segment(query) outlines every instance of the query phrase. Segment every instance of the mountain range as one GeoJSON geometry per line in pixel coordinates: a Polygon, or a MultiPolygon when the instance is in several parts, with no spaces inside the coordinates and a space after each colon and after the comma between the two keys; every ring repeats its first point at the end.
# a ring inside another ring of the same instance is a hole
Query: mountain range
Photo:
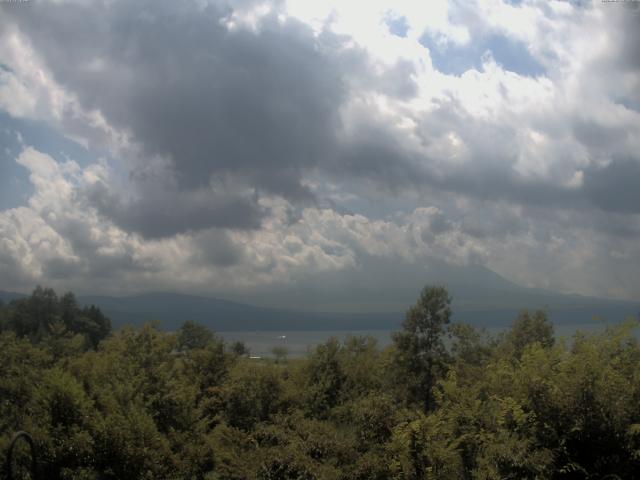
{"type": "MultiPolygon", "coordinates": [[[[453,298],[454,321],[463,321],[477,326],[494,327],[509,325],[522,309],[547,308],[552,321],[559,325],[586,324],[599,321],[617,323],[626,317],[640,315],[640,301],[626,301],[562,294],[541,289],[525,288],[507,280],[485,267],[457,267],[442,263],[432,263],[426,268],[419,265],[403,265],[400,272],[397,265],[369,262],[373,270],[340,275],[330,273],[323,276],[300,280],[293,286],[270,286],[248,292],[244,297],[227,294],[225,300],[211,297],[176,293],[147,293],[120,297],[91,295],[78,296],[79,302],[84,305],[94,304],[100,307],[116,328],[128,324],[139,325],[147,321],[158,321],[164,329],[175,330],[186,320],[192,320],[218,331],[351,330],[396,329],[400,327],[406,309],[415,302],[422,285],[443,283],[453,298]],[[437,282],[437,278],[445,278],[447,282],[437,282]]],[[[0,300],[7,302],[25,294],[0,291],[0,300]]]]}

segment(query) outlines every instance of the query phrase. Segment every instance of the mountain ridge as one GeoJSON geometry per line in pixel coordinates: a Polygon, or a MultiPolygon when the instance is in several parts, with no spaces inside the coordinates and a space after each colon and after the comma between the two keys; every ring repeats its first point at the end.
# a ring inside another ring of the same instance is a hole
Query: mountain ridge
{"type": "MultiPolygon", "coordinates": [[[[155,291],[119,296],[95,295],[77,295],[81,305],[97,305],[111,319],[115,328],[128,324],[140,325],[148,321],[158,321],[163,328],[173,330],[187,320],[197,321],[217,331],[284,330],[367,330],[400,328],[406,310],[415,302],[421,287],[426,284],[443,284],[452,296],[453,321],[461,321],[484,327],[509,325],[521,310],[547,308],[554,323],[563,325],[593,322],[596,316],[608,322],[618,322],[630,315],[636,316],[640,310],[640,301],[606,299],[573,294],[564,294],[537,288],[522,287],[482,265],[454,265],[432,259],[426,264],[401,264],[384,259],[374,259],[366,263],[369,267],[346,272],[329,272],[285,285],[268,286],[235,296],[220,292],[220,296],[207,296],[198,294],[155,291]]],[[[25,296],[21,293],[0,291],[0,300],[7,301],[25,296]]]]}

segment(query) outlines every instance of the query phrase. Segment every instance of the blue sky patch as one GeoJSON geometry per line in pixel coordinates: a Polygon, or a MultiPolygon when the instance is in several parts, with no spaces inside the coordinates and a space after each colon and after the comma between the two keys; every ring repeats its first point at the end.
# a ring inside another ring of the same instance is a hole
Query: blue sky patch
{"type": "Polygon", "coordinates": [[[387,18],[386,23],[389,28],[390,32],[394,35],[401,37],[406,37],[409,27],[406,19],[403,15],[402,17],[391,18],[387,18]]]}
{"type": "Polygon", "coordinates": [[[24,205],[34,191],[28,177],[28,171],[15,161],[25,147],[30,146],[41,152],[46,154],[58,161],[74,160],[81,165],[88,165],[95,157],[81,145],[57,133],[52,129],[44,124],[23,119],[16,119],[0,109],[0,211],[6,209],[24,205]],[[21,136],[23,145],[20,140],[19,135],[21,136]]]}
{"type": "Polygon", "coordinates": [[[0,150],[0,211],[20,206],[25,205],[28,199],[33,192],[33,188],[28,178],[28,173],[26,169],[16,163],[15,159],[23,149],[14,130],[7,128],[5,122],[0,122],[0,144],[2,147],[0,150]]]}
{"type": "Polygon", "coordinates": [[[471,69],[481,70],[482,62],[482,57],[487,51],[491,52],[496,62],[506,70],[522,75],[533,77],[546,74],[545,68],[534,59],[528,51],[525,44],[508,38],[503,35],[495,33],[478,39],[466,46],[444,45],[438,45],[430,35],[426,34],[419,41],[430,50],[432,61],[435,67],[443,73],[451,75],[460,75],[471,69]]]}

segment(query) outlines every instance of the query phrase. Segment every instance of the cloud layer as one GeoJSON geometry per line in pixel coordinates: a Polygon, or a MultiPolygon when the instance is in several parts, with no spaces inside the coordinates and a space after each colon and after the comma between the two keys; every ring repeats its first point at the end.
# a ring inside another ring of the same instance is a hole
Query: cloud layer
{"type": "Polygon", "coordinates": [[[274,2],[70,0],[0,5],[0,108],[6,112],[5,131],[20,131],[17,121],[26,119],[83,145],[91,161],[70,158],[65,152],[35,148],[26,140],[11,159],[27,171],[34,190],[27,205],[0,211],[0,265],[4,288],[27,288],[40,281],[91,291],[190,290],[213,294],[273,283],[285,285],[318,272],[355,270],[372,258],[394,259],[407,265],[433,258],[461,265],[482,264],[521,284],[595,295],[640,298],[640,248],[635,243],[640,227],[640,71],[635,46],[640,45],[640,15],[636,9],[617,4],[534,1],[431,2],[427,8],[411,2],[274,2]]]}

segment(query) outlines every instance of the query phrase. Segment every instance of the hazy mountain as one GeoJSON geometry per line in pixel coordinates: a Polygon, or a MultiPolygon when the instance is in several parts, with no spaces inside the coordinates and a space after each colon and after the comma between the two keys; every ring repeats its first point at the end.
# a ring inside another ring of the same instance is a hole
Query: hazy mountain
{"type": "Polygon", "coordinates": [[[510,324],[522,309],[548,308],[552,321],[557,324],[595,323],[595,317],[613,324],[640,312],[640,302],[630,302],[560,294],[540,289],[523,288],[482,266],[459,266],[433,261],[427,265],[394,263],[387,260],[367,261],[368,268],[346,272],[335,272],[313,276],[290,285],[262,287],[232,301],[188,295],[157,293],[120,298],[106,297],[82,297],[81,302],[98,304],[117,324],[159,320],[167,328],[176,328],[186,319],[203,323],[218,331],[243,330],[340,330],[393,329],[399,327],[407,308],[415,302],[421,288],[426,284],[442,284],[448,288],[453,298],[454,320],[467,322],[481,326],[498,326],[510,324]]]}
{"type": "Polygon", "coordinates": [[[109,316],[116,327],[126,324],[141,324],[147,321],[159,321],[164,329],[176,329],[186,320],[192,320],[204,324],[217,331],[266,330],[337,330],[350,329],[355,330],[385,328],[398,326],[402,315],[390,313],[372,313],[368,314],[307,312],[259,307],[206,297],[168,293],[153,293],[126,297],[86,296],[78,298],[82,304],[96,304],[109,316]]]}
{"type": "MultiPolygon", "coordinates": [[[[81,303],[98,305],[112,320],[115,328],[126,324],[139,325],[147,321],[159,321],[162,327],[170,330],[178,328],[184,320],[194,320],[218,331],[275,330],[349,330],[394,329],[399,327],[404,315],[404,311],[391,312],[353,313],[299,311],[259,307],[211,298],[167,293],[154,293],[127,297],[86,296],[79,299],[81,303]]],[[[563,298],[555,296],[556,305],[548,305],[552,320],[557,324],[595,323],[594,315],[613,324],[640,311],[640,304],[578,297],[563,298]]],[[[543,301],[552,299],[535,293],[527,299],[521,294],[522,307],[500,308],[487,308],[475,310],[454,310],[454,320],[467,322],[480,326],[498,326],[510,324],[522,308],[537,308],[545,306],[543,301]]]]}
{"type": "Polygon", "coordinates": [[[11,301],[12,300],[22,298],[26,296],[25,294],[15,292],[11,292],[0,290],[0,302],[7,303],[11,301]]]}
{"type": "Polygon", "coordinates": [[[523,288],[484,267],[476,265],[455,265],[432,259],[411,263],[380,257],[369,257],[357,267],[349,270],[317,273],[298,279],[292,284],[275,284],[257,287],[241,295],[223,291],[221,296],[241,302],[273,307],[285,305],[290,308],[308,311],[362,312],[394,312],[403,311],[415,301],[422,287],[427,284],[445,285],[452,295],[457,310],[476,310],[488,308],[521,308],[530,304],[530,295],[555,296],[552,292],[523,288]]]}
{"type": "Polygon", "coordinates": [[[483,325],[498,325],[511,322],[521,309],[548,308],[555,323],[587,323],[596,315],[609,322],[616,322],[628,315],[637,315],[640,310],[640,301],[632,302],[562,294],[546,290],[521,287],[487,268],[479,265],[455,265],[432,259],[423,262],[403,263],[384,258],[370,257],[359,267],[349,271],[320,273],[300,280],[293,285],[272,285],[254,289],[244,297],[228,295],[224,297],[269,307],[281,305],[300,310],[364,313],[369,312],[384,312],[402,315],[406,308],[415,302],[421,288],[427,284],[445,285],[453,298],[454,317],[458,320],[483,325]]]}
{"type": "MultiPolygon", "coordinates": [[[[81,304],[96,304],[110,317],[116,327],[126,324],[141,324],[147,321],[159,321],[164,328],[176,329],[186,320],[196,321],[219,331],[262,330],[357,330],[398,328],[408,307],[415,302],[422,287],[427,284],[446,285],[453,298],[454,320],[482,326],[498,326],[510,324],[522,309],[548,308],[552,321],[557,324],[571,324],[595,322],[594,316],[612,324],[640,312],[640,302],[623,301],[562,294],[541,289],[524,288],[481,266],[457,266],[434,260],[423,263],[401,263],[386,259],[372,257],[361,267],[348,271],[322,273],[300,279],[292,284],[272,285],[253,289],[242,296],[234,296],[229,292],[219,292],[226,300],[200,296],[171,293],[157,293],[120,297],[98,296],[79,296],[81,304]]],[[[0,292],[0,299],[8,301],[23,294],[0,292]]]]}

